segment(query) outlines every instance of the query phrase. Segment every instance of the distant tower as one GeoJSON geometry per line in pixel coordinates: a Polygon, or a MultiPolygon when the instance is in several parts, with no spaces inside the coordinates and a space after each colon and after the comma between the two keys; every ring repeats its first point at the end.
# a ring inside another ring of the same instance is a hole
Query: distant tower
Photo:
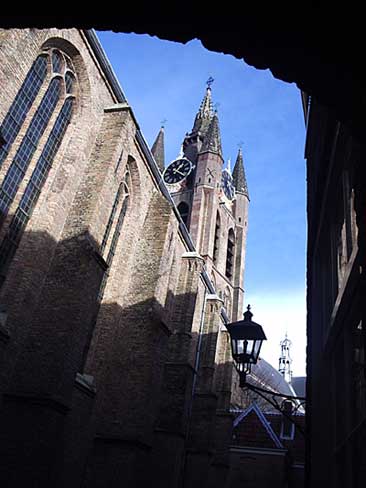
{"type": "Polygon", "coordinates": [[[292,342],[288,338],[286,332],[285,339],[280,342],[281,354],[279,360],[279,371],[283,376],[285,380],[289,383],[291,383],[292,377],[292,371],[291,367],[292,361],[290,354],[290,349],[292,342]]]}

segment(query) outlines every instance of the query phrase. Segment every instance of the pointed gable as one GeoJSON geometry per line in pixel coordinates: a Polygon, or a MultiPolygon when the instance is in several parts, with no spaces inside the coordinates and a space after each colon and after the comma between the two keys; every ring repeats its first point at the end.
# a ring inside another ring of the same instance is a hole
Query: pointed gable
{"type": "Polygon", "coordinates": [[[238,154],[232,175],[235,188],[237,192],[241,192],[249,199],[248,185],[247,184],[244,167],[243,156],[240,148],[238,154]]]}
{"type": "Polygon", "coordinates": [[[151,149],[151,151],[158,166],[161,172],[163,172],[165,167],[165,159],[164,138],[164,127],[162,126],[154,143],[151,149]]]}
{"type": "Polygon", "coordinates": [[[200,152],[204,152],[209,151],[218,154],[222,157],[222,153],[221,138],[218,119],[217,112],[215,112],[206,133],[202,147],[200,152]]]}
{"type": "Polygon", "coordinates": [[[233,444],[245,447],[262,448],[283,449],[284,447],[280,440],[263,414],[256,403],[253,403],[235,419],[234,423],[233,438],[233,444]]]}

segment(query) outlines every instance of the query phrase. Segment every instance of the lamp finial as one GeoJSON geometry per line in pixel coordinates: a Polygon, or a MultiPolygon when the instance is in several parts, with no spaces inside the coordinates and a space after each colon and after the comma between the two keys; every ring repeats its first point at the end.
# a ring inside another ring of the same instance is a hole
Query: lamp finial
{"type": "Polygon", "coordinates": [[[251,321],[253,315],[251,311],[251,307],[248,303],[247,310],[244,314],[244,320],[247,321],[251,321]]]}

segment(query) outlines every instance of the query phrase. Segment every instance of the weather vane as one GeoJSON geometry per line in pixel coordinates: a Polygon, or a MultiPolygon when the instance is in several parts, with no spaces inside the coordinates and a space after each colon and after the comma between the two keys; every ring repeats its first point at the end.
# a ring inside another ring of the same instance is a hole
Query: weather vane
{"type": "Polygon", "coordinates": [[[211,75],[206,82],[208,88],[211,88],[212,83],[214,82],[214,79],[211,75]]]}
{"type": "Polygon", "coordinates": [[[167,119],[163,119],[160,123],[162,128],[164,127],[166,122],[167,122],[167,119]]]}
{"type": "Polygon", "coordinates": [[[239,148],[241,150],[243,146],[244,142],[243,141],[239,141],[239,143],[237,145],[239,148]]]}

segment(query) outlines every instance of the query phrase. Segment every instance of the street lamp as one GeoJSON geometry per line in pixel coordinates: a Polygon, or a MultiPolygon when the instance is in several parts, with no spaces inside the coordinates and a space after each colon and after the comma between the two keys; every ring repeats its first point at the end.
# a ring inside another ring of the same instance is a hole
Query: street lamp
{"type": "Polygon", "coordinates": [[[228,331],[231,339],[232,354],[235,366],[239,374],[240,382],[240,386],[244,387],[246,383],[246,374],[250,374],[252,364],[256,364],[258,359],[263,340],[267,340],[262,327],[262,326],[251,320],[253,315],[250,310],[250,305],[248,305],[247,310],[244,314],[244,320],[230,323],[226,325],[228,331]]]}
{"type": "Polygon", "coordinates": [[[245,387],[259,395],[285,416],[289,420],[294,423],[302,434],[305,435],[301,426],[294,420],[293,415],[288,413],[288,406],[290,401],[294,408],[292,414],[296,413],[297,410],[305,404],[305,398],[282,394],[256,386],[246,381],[246,376],[251,373],[251,366],[257,363],[262,343],[266,338],[262,326],[252,321],[252,314],[250,310],[250,305],[248,305],[247,310],[244,314],[244,320],[225,324],[230,336],[232,352],[235,367],[239,374],[240,384],[241,389],[245,387]],[[280,405],[277,398],[281,398],[285,400],[280,405]]]}

